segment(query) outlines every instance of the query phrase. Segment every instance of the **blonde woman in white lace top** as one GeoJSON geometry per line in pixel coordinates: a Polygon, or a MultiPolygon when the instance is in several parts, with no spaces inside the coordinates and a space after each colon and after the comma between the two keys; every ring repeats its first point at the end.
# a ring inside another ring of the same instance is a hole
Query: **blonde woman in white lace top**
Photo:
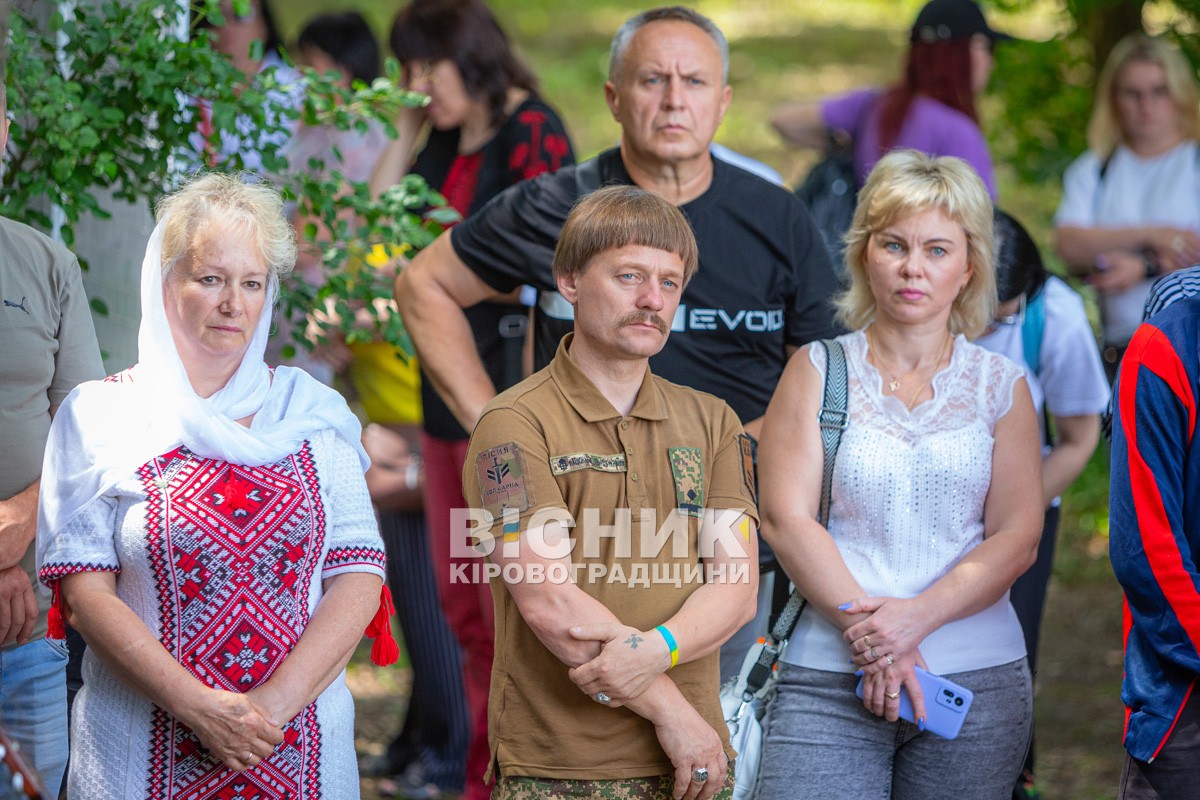
{"type": "Polygon", "coordinates": [[[862,191],[846,250],[852,285],[839,300],[840,318],[855,331],[840,338],[847,356],[849,426],[843,436],[833,477],[828,527],[817,523],[822,474],[822,447],[817,419],[826,364],[820,347],[792,359],[769,407],[759,448],[763,531],[786,571],[809,602],[782,660],[778,698],[770,705],[759,797],[1008,798],[1020,769],[1031,726],[1032,698],[1021,627],[1007,599],[1010,585],[1034,560],[1041,523],[1040,459],[1036,419],[1021,368],[966,341],[991,321],[995,308],[991,202],[979,177],[964,161],[899,150],[878,162],[862,191]],[[933,697],[923,697],[913,669],[920,666],[974,691],[975,701],[957,738],[949,741],[923,729],[933,697]],[[898,719],[902,691],[912,699],[915,723],[898,719]],[[857,671],[863,675],[863,700],[856,698],[857,671]]]}

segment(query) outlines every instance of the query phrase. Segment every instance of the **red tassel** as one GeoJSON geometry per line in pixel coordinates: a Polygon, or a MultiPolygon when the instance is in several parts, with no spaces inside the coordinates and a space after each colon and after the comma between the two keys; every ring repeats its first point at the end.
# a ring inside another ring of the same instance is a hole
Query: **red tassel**
{"type": "Polygon", "coordinates": [[[399,655],[399,647],[391,633],[383,636],[376,637],[371,649],[371,659],[373,664],[382,667],[389,666],[397,662],[399,655]]]}
{"type": "Polygon", "coordinates": [[[60,589],[60,581],[55,581],[53,585],[53,602],[48,612],[47,623],[48,625],[46,637],[50,639],[61,640],[66,638],[65,624],[61,608],[62,603],[60,589]]]}
{"type": "Polygon", "coordinates": [[[391,617],[394,613],[394,606],[391,594],[388,588],[385,584],[381,589],[379,605],[373,619],[367,627],[365,633],[367,637],[374,639],[371,651],[371,661],[378,666],[388,666],[396,662],[399,656],[399,647],[394,638],[391,627],[391,617]]]}

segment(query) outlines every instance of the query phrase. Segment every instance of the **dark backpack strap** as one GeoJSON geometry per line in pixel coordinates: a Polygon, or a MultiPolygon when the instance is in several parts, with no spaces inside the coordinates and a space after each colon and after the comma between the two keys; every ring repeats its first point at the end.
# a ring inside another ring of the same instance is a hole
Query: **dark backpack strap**
{"type": "MultiPolygon", "coordinates": [[[[830,339],[818,341],[826,351],[826,368],[822,404],[818,415],[824,455],[820,509],[818,519],[823,524],[827,524],[831,494],[832,474],[842,435],[848,424],[848,380],[845,354],[840,342],[830,339]]],[[[748,675],[745,696],[752,696],[764,686],[779,657],[784,642],[790,637],[808,601],[794,588],[787,602],[771,630],[758,660],[748,675]]]]}
{"type": "Polygon", "coordinates": [[[1098,214],[1106,176],[1112,161],[1115,156],[1115,149],[1114,152],[1109,154],[1100,164],[1098,178],[1096,187],[1094,191],[1093,206],[1093,212],[1098,214]]]}

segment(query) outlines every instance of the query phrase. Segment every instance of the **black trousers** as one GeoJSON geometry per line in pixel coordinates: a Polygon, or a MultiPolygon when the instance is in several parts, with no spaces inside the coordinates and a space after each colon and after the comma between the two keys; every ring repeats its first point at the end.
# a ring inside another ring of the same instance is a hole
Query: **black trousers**
{"type": "MultiPolygon", "coordinates": [[[[1043,528],[1036,561],[1014,584],[1010,592],[1010,599],[1023,629],[1031,677],[1036,678],[1040,631],[1049,581],[1052,574],[1060,512],[1059,507],[1051,507],[1045,511],[1043,528]]],[[[1024,767],[1025,772],[1032,774],[1034,770],[1034,735],[1031,739],[1024,767]]]]}
{"type": "Polygon", "coordinates": [[[398,775],[410,766],[420,765],[425,780],[445,791],[462,792],[470,731],[459,645],[442,612],[422,511],[411,512],[380,512],[380,526],[388,561],[388,578],[413,676],[410,700],[401,730],[388,746],[388,758],[398,775]]]}
{"type": "Polygon", "coordinates": [[[1200,790],[1200,693],[1194,688],[1165,745],[1153,762],[1139,761],[1126,754],[1120,785],[1119,800],[1194,800],[1200,790]]]}

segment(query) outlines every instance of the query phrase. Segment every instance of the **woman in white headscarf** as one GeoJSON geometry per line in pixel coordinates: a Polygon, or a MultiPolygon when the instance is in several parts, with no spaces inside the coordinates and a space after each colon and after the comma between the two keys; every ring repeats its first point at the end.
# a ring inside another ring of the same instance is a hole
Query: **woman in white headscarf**
{"type": "Polygon", "coordinates": [[[382,591],[384,556],[365,483],[359,424],[338,395],[294,368],[267,369],[262,358],[279,277],[295,263],[294,237],[277,190],[218,174],[197,179],[162,202],[143,265],[138,365],[105,381],[83,384],[62,404],[52,428],[43,474],[38,540],[39,575],[55,593],[51,627],[66,619],[88,640],[83,687],[74,705],[69,790],[72,796],[155,797],[358,797],[352,704],[342,671],[369,621],[380,661],[392,654],[382,591]]]}

